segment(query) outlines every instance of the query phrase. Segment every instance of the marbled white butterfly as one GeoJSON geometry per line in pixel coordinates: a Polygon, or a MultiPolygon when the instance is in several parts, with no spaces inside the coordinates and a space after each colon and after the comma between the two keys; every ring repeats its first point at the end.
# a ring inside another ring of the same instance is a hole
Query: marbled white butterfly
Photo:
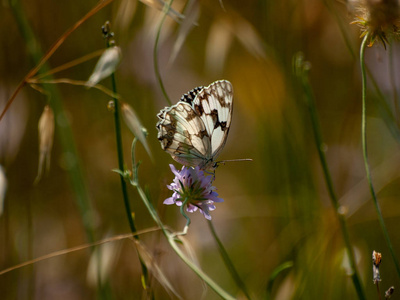
{"type": "Polygon", "coordinates": [[[160,140],[162,149],[169,153],[174,160],[186,166],[199,166],[201,169],[206,170],[215,168],[216,164],[215,160],[222,150],[226,142],[231,123],[233,107],[233,88],[230,82],[225,80],[218,80],[206,87],[198,87],[183,95],[178,103],[170,107],[164,107],[157,116],[159,120],[156,126],[158,130],[158,139],[160,140]]]}

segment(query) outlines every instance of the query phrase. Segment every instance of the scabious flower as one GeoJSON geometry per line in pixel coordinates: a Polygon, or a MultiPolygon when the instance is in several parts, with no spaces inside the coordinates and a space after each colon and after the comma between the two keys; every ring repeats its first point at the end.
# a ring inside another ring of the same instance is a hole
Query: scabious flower
{"type": "Polygon", "coordinates": [[[199,209],[206,219],[211,220],[210,210],[211,211],[215,210],[214,202],[223,202],[223,199],[219,198],[217,192],[215,192],[216,188],[212,184],[212,176],[205,176],[203,171],[198,167],[195,168],[183,166],[180,171],[175,168],[174,165],[170,164],[171,171],[174,173],[175,177],[172,183],[166,187],[174,192],[172,197],[166,199],[163,203],[168,205],[175,204],[178,206],[182,206],[185,202],[187,211],[192,213],[199,209]]]}
{"type": "Polygon", "coordinates": [[[385,47],[388,42],[388,36],[399,37],[400,35],[400,5],[398,0],[350,0],[349,3],[351,8],[354,12],[356,20],[351,24],[356,24],[361,27],[362,35],[360,36],[365,36],[368,32],[370,35],[370,41],[369,46],[372,46],[377,39],[382,42],[385,47]]]}

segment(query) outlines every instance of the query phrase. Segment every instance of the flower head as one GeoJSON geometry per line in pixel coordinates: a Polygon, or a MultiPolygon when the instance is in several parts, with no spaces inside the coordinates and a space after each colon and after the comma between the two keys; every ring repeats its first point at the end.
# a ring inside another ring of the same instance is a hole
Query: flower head
{"type": "Polygon", "coordinates": [[[361,27],[362,35],[370,34],[370,42],[369,46],[372,46],[377,39],[381,41],[385,47],[388,40],[388,36],[400,36],[400,6],[398,0],[351,0],[350,4],[355,12],[356,20],[351,24],[357,24],[361,27]]]}
{"type": "Polygon", "coordinates": [[[203,214],[206,219],[211,220],[211,216],[209,212],[215,209],[214,202],[223,202],[223,199],[219,198],[217,193],[215,192],[216,188],[212,184],[212,176],[205,176],[203,171],[198,167],[195,168],[183,166],[179,172],[172,164],[170,164],[171,171],[175,174],[175,178],[171,184],[166,186],[168,189],[174,191],[172,197],[166,199],[163,203],[168,205],[175,204],[180,207],[185,203],[187,207],[185,208],[189,212],[194,212],[198,209],[203,214]]]}

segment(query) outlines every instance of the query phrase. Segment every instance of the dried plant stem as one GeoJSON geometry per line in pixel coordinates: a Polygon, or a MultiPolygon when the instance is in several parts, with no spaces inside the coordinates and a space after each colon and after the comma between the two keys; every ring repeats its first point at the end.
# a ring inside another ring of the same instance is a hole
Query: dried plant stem
{"type": "Polygon", "coordinates": [[[378,296],[378,300],[381,300],[382,298],[380,293],[379,282],[380,281],[376,281],[377,292],[378,296]]]}
{"type": "Polygon", "coordinates": [[[365,292],[357,268],[355,261],[354,252],[350,240],[349,232],[347,226],[345,215],[341,212],[340,205],[335,192],[330,172],[323,148],[323,140],[318,117],[315,105],[314,97],[308,79],[307,70],[302,63],[298,71],[305,94],[306,101],[309,111],[311,119],[314,136],[315,141],[326,184],[334,211],[338,219],[347,254],[349,259],[353,284],[357,292],[359,299],[366,299],[365,292]]]}
{"type": "Polygon", "coordinates": [[[362,145],[364,162],[366,173],[366,175],[372,197],[373,202],[377,213],[379,223],[383,232],[384,237],[388,246],[390,252],[397,272],[400,278],[400,268],[398,260],[396,256],[382,215],[380,207],[374,188],[368,160],[367,143],[366,111],[366,79],[365,56],[364,57],[365,51],[370,35],[368,32],[365,36],[362,42],[360,50],[360,61],[362,80],[362,122],[361,126],[362,136],[362,145]]]}
{"type": "MultiPolygon", "coordinates": [[[[59,139],[64,153],[68,154],[70,158],[73,162],[70,166],[69,171],[72,186],[75,192],[77,205],[80,212],[88,241],[93,243],[94,239],[94,234],[92,225],[93,217],[86,188],[84,182],[83,175],[80,168],[79,161],[72,132],[67,118],[63,109],[61,98],[58,90],[52,85],[45,85],[44,87],[48,92],[50,96],[50,103],[55,115],[58,133],[57,136],[59,139]]],[[[41,51],[35,36],[29,24],[19,1],[15,0],[9,2],[22,35],[26,42],[27,47],[32,59],[37,66],[26,77],[24,81],[18,86],[11,99],[14,99],[18,93],[25,85],[28,79],[39,70],[45,72],[49,69],[41,51]]],[[[8,106],[12,103],[9,101],[8,106]]],[[[6,108],[3,113],[8,109],[6,108]]]]}
{"type": "Polygon", "coordinates": [[[18,0],[13,1],[9,0],[9,4],[12,9],[18,25],[22,34],[26,40],[26,44],[36,64],[34,68],[29,71],[29,72],[17,87],[13,94],[8,100],[5,107],[0,115],[0,122],[20,91],[25,85],[27,81],[38,73],[39,71],[44,72],[48,72],[50,68],[46,67],[46,63],[48,60],[54,53],[64,42],[70,34],[71,34],[87,20],[94,15],[100,10],[114,1],[115,0],[101,0],[83,17],[79,20],[60,37],[44,55],[37,46],[36,40],[25,16],[21,10],[20,4],[18,0]]]}
{"type": "Polygon", "coordinates": [[[31,80],[37,80],[44,77],[60,72],[66,70],[83,63],[89,60],[102,55],[104,51],[105,50],[101,49],[83,56],[83,57],[78,58],[66,63],[51,70],[45,73],[42,73],[32,78],[31,80]]]}
{"type": "MultiPolygon", "coordinates": [[[[67,78],[62,78],[50,80],[33,78],[27,82],[32,85],[30,86],[42,92],[39,87],[33,87],[32,84],[34,85],[39,84],[56,84],[63,83],[67,84],[80,86],[87,87],[87,81],[75,80],[67,78]]],[[[120,99],[120,96],[111,91],[103,86],[99,84],[95,84],[97,85],[91,86],[91,87],[99,90],[111,97],[116,99],[120,99]]]]}
{"type": "MultiPolygon", "coordinates": [[[[93,225],[93,212],[84,181],[84,177],[81,169],[73,135],[68,119],[64,111],[61,97],[57,88],[53,85],[44,84],[43,89],[48,96],[48,101],[55,115],[55,122],[57,126],[57,137],[59,140],[64,154],[68,156],[69,161],[68,170],[72,187],[75,193],[75,200],[81,216],[83,225],[88,242],[91,243],[95,240],[93,225]]],[[[58,45],[53,46],[47,54],[43,55],[36,38],[27,19],[21,4],[18,0],[9,1],[9,3],[21,33],[25,41],[28,51],[36,65],[26,76],[7,103],[5,108],[0,116],[0,120],[7,110],[18,93],[25,85],[30,78],[38,73],[43,73],[48,72],[50,68],[47,64],[47,60],[51,55],[63,42],[61,37],[58,45]]],[[[99,280],[97,292],[100,298],[104,298],[103,292],[104,288],[101,280],[99,280]]],[[[64,39],[78,27],[78,22],[75,28],[71,29],[69,33],[64,35],[64,39]]],[[[54,79],[49,76],[49,80],[54,79]]]]}
{"type": "Polygon", "coordinates": [[[46,260],[63,255],[69,254],[73,252],[79,251],[101,245],[106,243],[113,242],[125,239],[129,239],[135,236],[138,236],[145,233],[153,232],[159,230],[159,228],[148,228],[148,229],[140,231],[133,233],[119,235],[104,239],[91,243],[77,246],[53,252],[19,264],[0,271],[0,276],[15,270],[46,260]]]}

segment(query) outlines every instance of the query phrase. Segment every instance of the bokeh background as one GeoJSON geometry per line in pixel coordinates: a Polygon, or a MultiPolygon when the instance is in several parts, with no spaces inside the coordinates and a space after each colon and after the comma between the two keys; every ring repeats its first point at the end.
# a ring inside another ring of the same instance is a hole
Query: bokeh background
{"type": "MultiPolygon", "coordinates": [[[[217,168],[215,184],[223,200],[212,214],[214,225],[240,275],[255,299],[265,299],[270,276],[276,268],[288,261],[294,265],[278,275],[271,290],[273,299],[354,299],[356,294],[348,272],[341,232],[327,192],[313,136],[309,113],[300,84],[293,71],[293,57],[300,51],[311,64],[310,81],[315,97],[328,161],[336,192],[344,209],[359,269],[368,299],[377,299],[376,288],[372,282],[371,250],[383,253],[381,290],[398,286],[399,280],[380,228],[365,178],[361,144],[361,85],[358,55],[361,35],[345,2],[327,0],[239,1],[198,1],[175,0],[172,7],[188,16],[181,24],[169,17],[163,25],[158,51],[161,75],[169,97],[175,102],[188,90],[221,79],[232,81],[235,95],[233,120],[227,143],[219,159],[253,158],[252,162],[228,163],[217,168]]],[[[111,98],[98,90],[58,83],[57,89],[71,127],[78,156],[78,161],[63,150],[57,122],[49,170],[35,186],[39,158],[38,120],[49,97],[26,85],[21,91],[0,123],[0,162],[8,183],[0,219],[0,270],[49,253],[89,243],[76,195],[71,183],[70,168],[75,162],[80,164],[88,197],[94,241],[130,232],[122,197],[119,176],[110,170],[118,168],[113,114],[106,107],[111,98]]],[[[154,159],[152,163],[141,144],[137,148],[136,157],[142,161],[139,172],[140,180],[165,224],[180,231],[186,222],[176,207],[162,205],[163,200],[171,195],[165,186],[174,179],[168,165],[175,162],[161,148],[157,139],[156,114],[167,105],[155,76],[153,54],[156,32],[162,16],[158,1],[119,0],[99,11],[72,33],[48,61],[51,69],[105,47],[100,27],[109,19],[117,44],[121,47],[122,59],[116,73],[118,94],[134,108],[149,133],[148,140],[154,159]]],[[[379,43],[366,50],[366,61],[386,101],[380,100],[370,80],[368,91],[368,145],[373,178],[395,252],[400,251],[399,156],[398,151],[399,129],[396,111],[398,96],[399,45],[394,40],[386,49],[379,43]]],[[[45,53],[62,34],[96,5],[96,1],[5,1],[1,1],[0,69],[0,103],[2,110],[18,84],[35,64],[29,46],[40,47],[45,53]],[[17,15],[24,15],[37,40],[33,42],[25,39],[17,15]]],[[[90,249],[86,248],[22,267],[0,276],[0,294],[2,299],[93,299],[99,296],[90,249]]],[[[104,248],[103,277],[106,296],[110,299],[143,299],[140,267],[134,243],[126,239],[107,244],[104,248]]],[[[141,235],[142,241],[183,299],[219,299],[172,251],[159,231],[141,235]]],[[[225,267],[203,216],[195,212],[187,238],[203,270],[236,298],[242,297],[225,267]]],[[[155,226],[135,189],[129,185],[129,195],[138,230],[144,230],[155,226]]],[[[55,74],[53,78],[88,79],[96,63],[94,59],[55,74]]],[[[132,132],[122,123],[125,162],[129,168],[132,132]]],[[[156,299],[176,299],[153,278],[152,285],[156,299]]],[[[110,89],[111,83],[108,77],[100,83],[110,89]]]]}

